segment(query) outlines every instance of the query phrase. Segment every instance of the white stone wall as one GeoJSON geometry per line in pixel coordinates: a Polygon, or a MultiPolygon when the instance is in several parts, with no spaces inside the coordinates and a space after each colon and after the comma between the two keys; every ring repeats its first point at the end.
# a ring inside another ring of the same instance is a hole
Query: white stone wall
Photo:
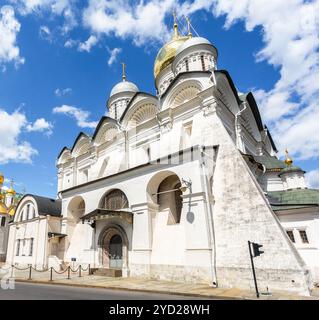
{"type": "Polygon", "coordinates": [[[281,178],[283,183],[283,187],[285,190],[289,189],[306,188],[306,184],[303,172],[295,172],[289,173],[289,172],[281,175],[281,178]]]}
{"type": "Polygon", "coordinates": [[[18,265],[22,267],[28,265],[32,265],[40,269],[48,267],[48,257],[51,253],[51,248],[48,236],[49,232],[61,233],[61,219],[58,217],[38,215],[38,209],[35,201],[32,196],[26,196],[20,203],[17,209],[14,221],[10,226],[6,262],[11,265],[18,265]],[[34,215],[27,215],[27,206],[30,205],[35,209],[34,215]],[[17,249],[19,239],[20,241],[20,246],[19,253],[17,249]],[[31,251],[31,239],[33,239],[33,248],[31,251]]]}
{"type": "MultiPolygon", "coordinates": [[[[182,104],[172,108],[170,102],[175,93],[186,83],[185,79],[179,79],[161,102],[162,110],[153,118],[123,136],[104,149],[99,150],[94,161],[90,163],[89,174],[92,179],[91,183],[62,192],[63,230],[68,230],[68,206],[75,197],[82,197],[85,203],[85,214],[98,208],[101,199],[107,192],[118,188],[126,194],[133,213],[133,225],[126,229],[129,240],[128,264],[130,275],[184,281],[193,281],[210,283],[217,282],[219,286],[249,288],[253,285],[247,244],[248,240],[255,241],[264,245],[265,253],[256,260],[258,279],[262,290],[267,287],[271,290],[279,289],[306,293],[311,283],[310,275],[303,260],[289,240],[275,215],[270,208],[262,190],[236,147],[234,139],[234,124],[232,120],[239,109],[226,78],[219,78],[220,92],[211,84],[208,74],[191,80],[200,82],[203,91],[193,97],[189,97],[182,104]],[[192,184],[191,194],[185,192],[181,220],[179,224],[168,224],[169,212],[159,211],[149,190],[152,186],[152,194],[157,192],[156,186],[169,174],[176,174],[180,179],[191,180],[192,184]],[[206,146],[210,151],[210,156],[202,160],[198,154],[193,159],[190,150],[186,153],[187,160],[181,163],[179,153],[185,146],[183,139],[184,124],[191,122],[192,128],[187,144],[198,150],[200,146],[206,146]],[[105,157],[116,159],[105,177],[97,180],[93,178],[99,170],[105,157]],[[172,154],[171,160],[160,167],[146,164],[147,160],[163,159],[172,154]],[[146,149],[150,147],[150,159],[146,158],[146,149]],[[213,147],[219,152],[211,152],[213,147]],[[216,162],[211,159],[217,155],[216,162]],[[126,164],[121,163],[125,158],[126,164]]],[[[100,252],[96,242],[103,225],[99,223],[93,232],[90,226],[77,224],[72,234],[66,254],[66,260],[75,257],[100,267],[100,252]],[[91,235],[94,239],[92,247],[91,235]]],[[[86,159],[90,161],[89,153],[86,159]]],[[[116,223],[122,223],[117,218],[116,223]]]]}
{"type": "Polygon", "coordinates": [[[261,178],[261,183],[265,191],[279,191],[284,190],[282,179],[278,176],[279,172],[266,172],[261,178]]]}
{"type": "Polygon", "coordinates": [[[3,226],[0,225],[0,261],[5,261],[6,255],[8,238],[9,232],[9,228],[8,224],[9,220],[11,217],[8,215],[0,215],[0,223],[4,220],[1,219],[5,219],[5,225],[3,226]]]}
{"type": "Polygon", "coordinates": [[[319,212],[317,208],[306,208],[308,209],[297,210],[283,211],[278,214],[279,219],[285,231],[292,231],[295,239],[294,245],[298,251],[301,256],[312,271],[312,275],[315,282],[319,282],[319,212]],[[308,237],[309,243],[304,243],[300,235],[300,231],[305,231],[308,237]]]}

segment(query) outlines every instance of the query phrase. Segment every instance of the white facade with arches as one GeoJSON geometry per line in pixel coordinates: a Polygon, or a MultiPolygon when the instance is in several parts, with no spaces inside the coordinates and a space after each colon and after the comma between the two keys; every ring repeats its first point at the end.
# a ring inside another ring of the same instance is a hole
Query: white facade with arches
{"type": "MultiPolygon", "coordinates": [[[[217,69],[217,50],[207,39],[180,36],[176,25],[173,39],[161,49],[155,61],[154,71],[157,96],[138,91],[138,87],[123,76],[123,81],[114,87],[108,100],[109,115],[102,117],[93,135],[79,134],[71,148],[64,147],[57,159],[58,177],[58,197],[61,201],[60,233],[65,236],[59,242],[56,249],[62,262],[69,263],[73,260],[85,264],[89,263],[93,269],[116,270],[123,276],[143,277],[179,281],[206,283],[216,286],[247,288],[253,288],[247,240],[263,244],[265,253],[255,261],[261,290],[288,290],[307,295],[315,282],[309,266],[292,241],[278,218],[283,206],[297,205],[283,199],[288,195],[287,176],[297,175],[303,177],[302,169],[286,165],[276,157],[277,150],[267,127],[263,124],[253,94],[242,95],[238,93],[227,71],[217,69]]],[[[314,200],[318,193],[309,190],[314,200]]]]}

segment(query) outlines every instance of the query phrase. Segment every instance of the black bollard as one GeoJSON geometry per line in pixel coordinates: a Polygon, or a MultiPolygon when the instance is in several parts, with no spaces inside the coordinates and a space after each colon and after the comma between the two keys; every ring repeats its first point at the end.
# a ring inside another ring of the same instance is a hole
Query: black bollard
{"type": "Polygon", "coordinates": [[[29,279],[27,280],[31,280],[31,279],[32,265],[29,267],[29,279]]]}

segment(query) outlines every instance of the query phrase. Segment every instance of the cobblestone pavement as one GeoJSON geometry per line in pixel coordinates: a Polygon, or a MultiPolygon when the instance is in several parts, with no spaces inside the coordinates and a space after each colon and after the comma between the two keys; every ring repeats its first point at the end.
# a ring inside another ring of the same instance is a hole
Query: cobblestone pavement
{"type": "MultiPolygon", "coordinates": [[[[68,279],[68,271],[58,275],[54,270],[52,274],[53,281],[50,281],[50,271],[38,272],[32,270],[31,277],[29,281],[29,270],[15,270],[12,274],[13,278],[17,281],[31,282],[45,284],[59,284],[86,287],[111,289],[170,294],[186,296],[196,296],[206,298],[231,299],[257,299],[253,290],[242,290],[234,288],[215,288],[211,287],[206,284],[195,284],[174,282],[162,281],[153,279],[129,278],[117,278],[93,275],[88,275],[88,271],[82,273],[80,278],[78,272],[70,272],[70,279],[68,279]]],[[[261,294],[260,299],[265,300],[319,300],[319,288],[315,288],[309,297],[297,295],[293,295],[286,292],[274,292],[270,295],[265,295],[261,294]]],[[[0,277],[10,277],[12,270],[5,270],[3,266],[0,273],[0,277]]]]}

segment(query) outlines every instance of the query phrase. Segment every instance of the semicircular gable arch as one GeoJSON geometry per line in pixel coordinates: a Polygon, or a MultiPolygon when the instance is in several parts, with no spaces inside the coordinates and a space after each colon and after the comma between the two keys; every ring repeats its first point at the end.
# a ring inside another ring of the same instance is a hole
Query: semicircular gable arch
{"type": "Polygon", "coordinates": [[[166,109],[168,107],[174,108],[195,98],[196,98],[197,94],[202,91],[203,87],[200,81],[188,79],[178,83],[172,88],[170,94],[165,98],[165,102],[163,104],[163,109],[166,109]]]}
{"type": "Polygon", "coordinates": [[[92,140],[95,144],[100,145],[106,142],[108,142],[114,140],[117,136],[120,131],[120,127],[116,121],[108,117],[104,117],[102,121],[98,126],[96,132],[95,132],[92,140]]]}
{"type": "Polygon", "coordinates": [[[26,206],[26,205],[31,204],[33,205],[35,212],[35,216],[38,217],[39,215],[37,202],[36,201],[32,195],[26,195],[22,197],[17,205],[16,210],[15,208],[14,222],[18,222],[21,220],[21,216],[23,213],[26,206]]]}
{"type": "Polygon", "coordinates": [[[62,164],[66,162],[71,158],[71,154],[70,150],[66,147],[64,147],[60,153],[57,159],[57,165],[62,164]]]}
{"type": "Polygon", "coordinates": [[[126,125],[126,126],[128,130],[141,124],[155,117],[158,111],[158,109],[156,105],[151,103],[145,103],[136,109],[134,113],[131,116],[126,125]]]}
{"type": "Polygon", "coordinates": [[[71,155],[74,157],[77,157],[88,152],[90,145],[90,137],[84,133],[82,132],[81,132],[76,139],[71,151],[71,155]]]}
{"type": "Polygon", "coordinates": [[[159,110],[157,104],[157,99],[154,97],[146,97],[137,102],[131,106],[129,110],[128,109],[122,120],[122,124],[124,128],[130,129],[143,123],[155,117],[159,110]]]}

